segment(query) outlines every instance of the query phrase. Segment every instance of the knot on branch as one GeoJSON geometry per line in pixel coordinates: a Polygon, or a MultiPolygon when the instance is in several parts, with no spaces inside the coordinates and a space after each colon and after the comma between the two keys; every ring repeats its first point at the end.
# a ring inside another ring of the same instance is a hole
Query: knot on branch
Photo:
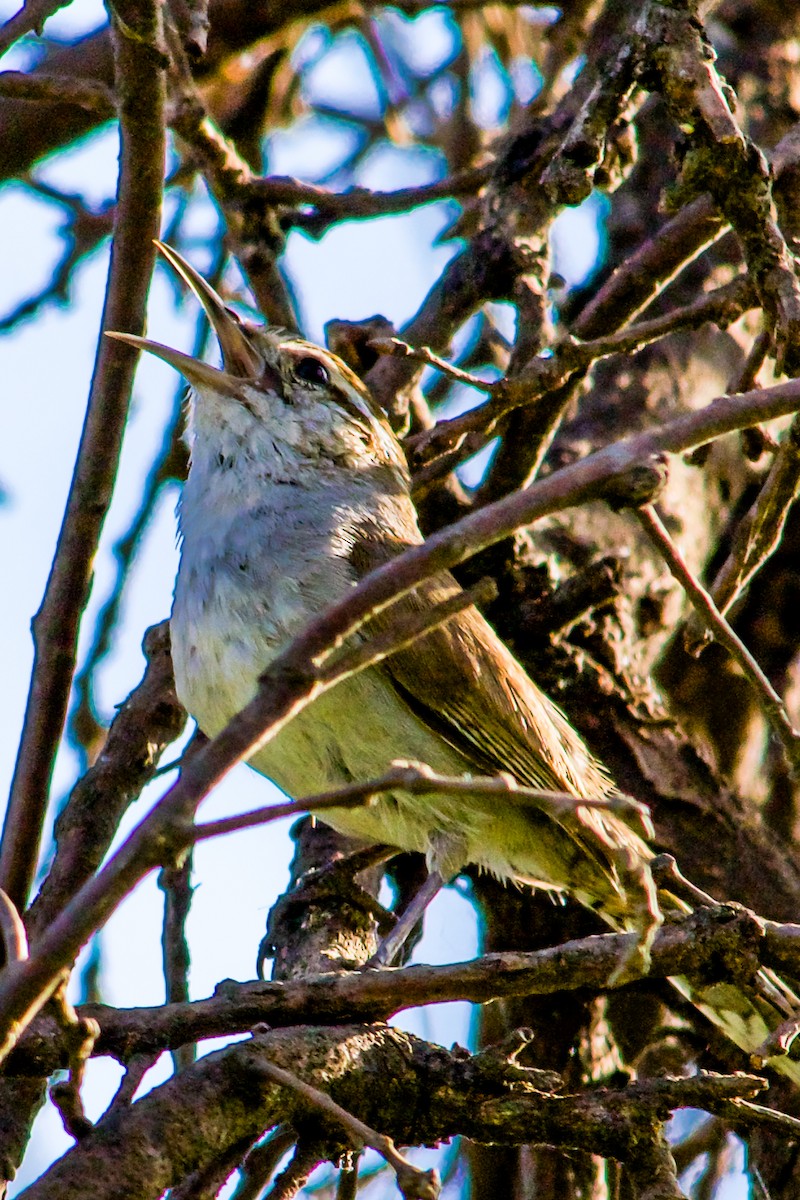
{"type": "Polygon", "coordinates": [[[248,274],[273,269],[275,257],[283,253],[285,245],[285,236],[273,209],[266,206],[259,200],[252,200],[248,195],[241,207],[241,224],[239,235],[238,257],[248,274]]]}
{"type": "Polygon", "coordinates": [[[698,969],[692,972],[692,980],[702,984],[718,982],[722,979],[732,982],[747,992],[752,992],[761,966],[764,927],[756,915],[741,905],[731,903],[698,909],[686,922],[692,927],[693,938],[698,952],[698,969]]]}
{"type": "MultiPolygon", "coordinates": [[[[534,1037],[533,1031],[527,1028],[518,1028],[510,1033],[502,1042],[485,1048],[465,1060],[465,1070],[464,1083],[481,1091],[493,1092],[524,1089],[552,1094],[563,1089],[563,1080],[557,1072],[519,1065],[518,1057],[532,1041],[534,1037]]],[[[453,1047],[454,1057],[460,1047],[453,1047]]]]}
{"type": "Polygon", "coordinates": [[[625,508],[635,508],[654,503],[662,493],[668,481],[668,465],[666,455],[653,455],[647,460],[636,464],[611,477],[603,484],[600,494],[613,510],[618,511],[625,508]]]}
{"type": "Polygon", "coordinates": [[[510,298],[521,271],[520,250],[508,236],[507,232],[500,228],[485,228],[476,235],[473,241],[472,253],[469,257],[469,268],[472,278],[458,281],[463,286],[471,283],[475,291],[476,305],[486,299],[501,300],[510,298]]]}
{"type": "Polygon", "coordinates": [[[397,331],[392,323],[380,313],[360,321],[334,320],[328,321],[324,328],[326,342],[330,349],[342,359],[362,379],[380,358],[380,352],[372,343],[374,339],[386,340],[396,336],[397,331]]]}
{"type": "Polygon", "coordinates": [[[305,872],[290,891],[278,898],[269,913],[265,935],[259,947],[257,966],[259,977],[263,977],[264,962],[269,958],[280,959],[280,974],[284,976],[296,954],[313,942],[312,930],[321,930],[330,942],[326,957],[330,959],[327,969],[352,969],[360,967],[374,951],[376,935],[383,937],[391,930],[396,920],[365,887],[360,886],[355,877],[360,870],[372,864],[365,855],[363,866],[357,854],[346,856],[305,872]],[[340,950],[334,960],[330,947],[335,943],[340,950]],[[338,936],[333,939],[332,928],[337,930],[338,936]]]}

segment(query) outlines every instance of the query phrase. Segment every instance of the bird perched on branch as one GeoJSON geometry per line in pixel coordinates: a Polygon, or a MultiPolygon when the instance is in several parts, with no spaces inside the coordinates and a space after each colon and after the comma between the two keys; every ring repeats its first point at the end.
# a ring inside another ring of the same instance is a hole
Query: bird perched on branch
{"type": "MultiPolygon", "coordinates": [[[[358,377],[334,354],[286,332],[240,322],[199,274],[174,250],[161,244],[161,251],[204,307],[222,348],[222,370],[142,337],[113,335],[172,364],[191,384],[189,431],[191,464],[180,507],[181,559],[170,625],[178,695],[205,734],[213,737],[254,697],[261,672],[327,606],[345,597],[366,574],[421,542],[403,451],[382,412],[358,377]]],[[[317,698],[250,759],[250,764],[295,798],[380,775],[397,759],[418,759],[441,775],[506,772],[520,785],[568,794],[575,802],[557,811],[485,797],[392,792],[366,808],[325,809],[321,819],[354,839],[424,853],[429,868],[429,882],[381,950],[388,963],[436,889],[470,863],[504,879],[569,893],[604,916],[613,927],[638,929],[644,948],[661,919],[647,844],[620,814],[595,803],[613,794],[613,782],[554,703],[537,687],[475,607],[467,607],[380,663],[347,678],[317,698]]],[[[453,576],[442,571],[370,619],[361,637],[437,608],[461,591],[453,576]]]]}

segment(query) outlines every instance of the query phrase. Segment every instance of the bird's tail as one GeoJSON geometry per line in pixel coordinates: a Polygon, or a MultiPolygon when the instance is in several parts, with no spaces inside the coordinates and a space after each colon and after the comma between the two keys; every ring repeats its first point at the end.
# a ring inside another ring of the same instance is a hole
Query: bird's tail
{"type": "MultiPolygon", "coordinates": [[[[569,888],[577,898],[595,909],[617,931],[634,931],[639,935],[636,945],[620,962],[608,982],[613,985],[624,981],[627,976],[638,976],[648,967],[652,942],[666,915],[676,918],[687,917],[701,907],[715,906],[716,901],[683,878],[670,857],[664,855],[658,865],[667,864],[666,875],[657,870],[660,886],[654,879],[655,856],[639,831],[648,839],[653,836],[645,806],[637,806],[620,797],[619,811],[577,805],[558,821],[595,861],[605,860],[605,889],[597,889],[593,897],[580,894],[580,888],[569,888]]],[[[800,1020],[800,998],[786,981],[768,968],[761,968],[754,974],[751,987],[732,982],[702,984],[684,977],[670,978],[672,986],[749,1057],[754,1067],[770,1066],[800,1087],[800,1062],[782,1050],[776,1032],[789,1023],[800,1020]]],[[[596,889],[597,879],[590,882],[596,889]]]]}

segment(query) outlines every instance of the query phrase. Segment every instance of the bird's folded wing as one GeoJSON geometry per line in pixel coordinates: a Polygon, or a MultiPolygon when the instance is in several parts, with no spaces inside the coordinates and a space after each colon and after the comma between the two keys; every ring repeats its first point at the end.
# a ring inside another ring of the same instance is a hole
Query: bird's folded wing
{"type": "MultiPolygon", "coordinates": [[[[519,784],[594,799],[603,797],[615,790],[612,781],[555,704],[539,690],[478,610],[471,606],[387,659],[383,667],[412,710],[482,772],[510,772],[519,784]]],[[[651,854],[640,838],[614,813],[578,805],[558,821],[592,853],[611,857],[619,869],[619,855],[628,859],[629,870],[638,870],[651,854]]],[[[372,618],[365,631],[383,632],[414,613],[431,609],[462,589],[452,575],[443,571],[372,618]]],[[[402,540],[389,540],[384,532],[361,526],[353,542],[350,560],[359,578],[409,548],[402,540]]]]}

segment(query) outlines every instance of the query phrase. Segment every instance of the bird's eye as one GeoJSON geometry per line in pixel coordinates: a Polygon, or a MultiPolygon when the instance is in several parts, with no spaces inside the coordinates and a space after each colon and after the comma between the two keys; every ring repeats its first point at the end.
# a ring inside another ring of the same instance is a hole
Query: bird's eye
{"type": "Polygon", "coordinates": [[[329,372],[319,359],[311,356],[307,356],[299,360],[294,368],[294,372],[297,378],[308,383],[326,385],[329,381],[329,372]]]}

